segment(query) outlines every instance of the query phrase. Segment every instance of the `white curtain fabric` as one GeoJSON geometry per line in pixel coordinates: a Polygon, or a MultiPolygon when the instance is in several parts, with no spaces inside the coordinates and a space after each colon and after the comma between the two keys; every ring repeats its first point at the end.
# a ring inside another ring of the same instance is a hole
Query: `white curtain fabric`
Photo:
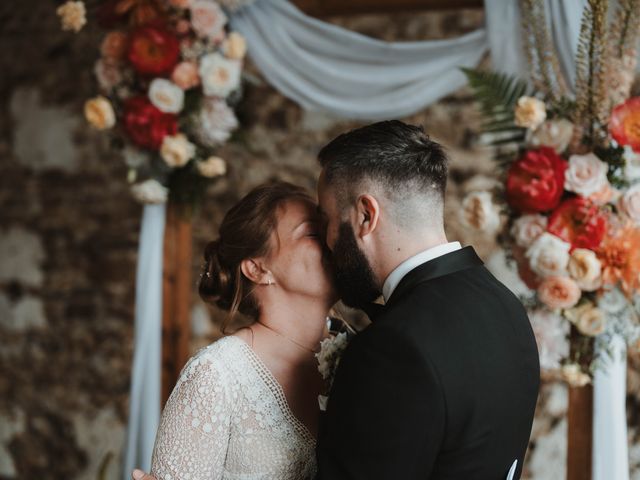
{"type": "Polygon", "coordinates": [[[163,242],[165,225],[166,209],[163,205],[145,205],[142,217],[139,244],[136,280],[134,355],[130,391],[130,406],[123,476],[123,480],[130,480],[131,472],[135,467],[150,471],[151,458],[157,429],[159,424],[161,404],[161,344],[162,310],[163,242]]]}
{"type": "Polygon", "coordinates": [[[250,56],[268,81],[285,95],[308,110],[325,112],[339,117],[372,120],[396,118],[414,113],[463,86],[466,81],[459,67],[475,67],[488,48],[485,30],[481,29],[455,39],[414,42],[390,43],[376,40],[307,16],[286,0],[259,0],[231,15],[231,26],[246,37],[250,56]]]}

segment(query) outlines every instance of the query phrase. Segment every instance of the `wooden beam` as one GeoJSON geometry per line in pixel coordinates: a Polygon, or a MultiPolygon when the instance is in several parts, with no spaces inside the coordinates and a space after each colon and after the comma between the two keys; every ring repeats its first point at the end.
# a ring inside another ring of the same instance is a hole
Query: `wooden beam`
{"type": "Polygon", "coordinates": [[[484,7],[484,0],[292,0],[295,5],[307,14],[320,17],[336,15],[351,15],[377,13],[396,13],[410,11],[443,10],[453,10],[467,8],[472,8],[476,9],[484,7]]]}

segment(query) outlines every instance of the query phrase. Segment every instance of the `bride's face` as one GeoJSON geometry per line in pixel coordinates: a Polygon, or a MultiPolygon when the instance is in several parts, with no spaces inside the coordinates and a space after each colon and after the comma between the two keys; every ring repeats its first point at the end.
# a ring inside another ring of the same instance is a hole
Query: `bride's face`
{"type": "Polygon", "coordinates": [[[316,205],[302,200],[293,200],[284,203],[277,213],[277,225],[272,240],[273,244],[268,263],[276,284],[289,293],[294,293],[316,298],[326,302],[330,307],[337,299],[331,280],[330,266],[320,236],[320,228],[316,205]]]}

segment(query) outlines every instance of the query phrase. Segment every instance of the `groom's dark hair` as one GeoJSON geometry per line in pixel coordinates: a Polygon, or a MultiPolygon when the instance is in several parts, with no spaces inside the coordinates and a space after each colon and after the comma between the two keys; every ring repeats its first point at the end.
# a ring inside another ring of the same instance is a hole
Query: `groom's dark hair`
{"type": "Polygon", "coordinates": [[[448,159],[442,146],[429,138],[422,127],[407,124],[397,120],[374,123],[342,134],[323,147],[318,156],[324,171],[325,182],[335,188],[339,204],[344,205],[345,200],[352,201],[362,181],[366,180],[373,181],[381,187],[390,199],[399,199],[420,193],[430,197],[439,203],[443,202],[446,187],[448,170],[448,159]]]}

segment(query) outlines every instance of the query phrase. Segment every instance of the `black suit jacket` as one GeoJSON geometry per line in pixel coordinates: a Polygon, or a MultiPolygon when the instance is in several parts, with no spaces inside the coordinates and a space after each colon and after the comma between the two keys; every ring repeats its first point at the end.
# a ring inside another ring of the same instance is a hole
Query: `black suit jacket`
{"type": "Polygon", "coordinates": [[[489,272],[470,246],[426,262],[404,277],[381,312],[369,327],[355,337],[343,354],[321,424],[317,448],[319,479],[372,479],[504,480],[513,461],[518,459],[517,479],[520,475],[531,430],[539,387],[539,357],[533,333],[525,310],[517,298],[489,272]]]}

